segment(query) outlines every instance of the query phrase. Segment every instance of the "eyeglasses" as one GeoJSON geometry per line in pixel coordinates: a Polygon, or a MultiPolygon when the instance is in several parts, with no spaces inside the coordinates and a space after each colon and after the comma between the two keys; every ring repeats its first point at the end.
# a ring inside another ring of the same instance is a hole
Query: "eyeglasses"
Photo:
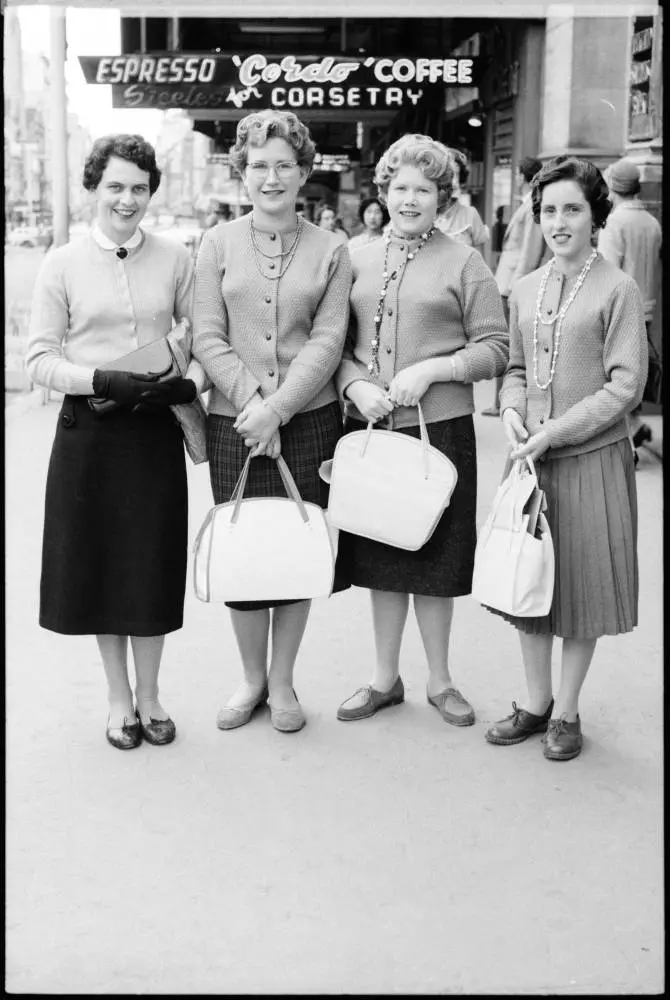
{"type": "Polygon", "coordinates": [[[267,176],[273,169],[277,176],[281,178],[290,176],[294,170],[298,165],[297,161],[282,161],[275,164],[268,164],[262,161],[255,161],[247,164],[247,170],[250,171],[251,175],[259,178],[267,176]]]}

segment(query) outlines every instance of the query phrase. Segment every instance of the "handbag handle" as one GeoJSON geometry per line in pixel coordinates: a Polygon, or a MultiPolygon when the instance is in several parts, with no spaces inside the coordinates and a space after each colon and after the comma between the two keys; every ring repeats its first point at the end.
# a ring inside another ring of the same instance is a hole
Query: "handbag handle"
{"type": "MultiPolygon", "coordinates": [[[[430,444],[427,427],[420,402],[417,402],[416,406],[418,411],[419,418],[420,436],[422,447],[422,457],[424,472],[424,478],[428,479],[430,474],[429,457],[428,451],[430,444]]],[[[374,428],[374,422],[369,421],[365,438],[362,443],[360,455],[363,457],[367,449],[372,431],[374,428]]]]}
{"type": "MultiPolygon", "coordinates": [[[[280,475],[289,498],[295,502],[303,522],[309,523],[309,516],[294,479],[283,457],[280,454],[276,460],[280,475]]],[[[230,499],[235,505],[231,519],[231,524],[235,524],[238,519],[246,485],[252,456],[250,452],[246,460],[230,499]]]]}

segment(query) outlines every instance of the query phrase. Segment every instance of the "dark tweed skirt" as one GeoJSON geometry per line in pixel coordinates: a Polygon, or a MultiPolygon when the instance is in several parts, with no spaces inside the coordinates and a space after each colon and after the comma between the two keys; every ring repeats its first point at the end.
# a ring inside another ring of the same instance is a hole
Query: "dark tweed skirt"
{"type": "Polygon", "coordinates": [[[638,621],[637,498],[633,452],[628,438],[580,455],[535,462],[539,485],[546,493],[548,509],[546,514],[552,536],[555,555],[555,580],[552,606],[548,616],[521,619],[488,608],[513,624],[520,630],[532,634],[550,634],[561,638],[591,639],[632,631],[638,621]]]}
{"type": "MultiPolygon", "coordinates": [[[[282,454],[291,472],[303,500],[314,503],[325,509],[328,503],[328,487],[319,476],[318,471],[321,462],[332,458],[337,443],[342,433],[342,418],[340,404],[336,402],[296,415],[280,429],[282,454]]],[[[249,451],[234,428],[234,418],[210,413],[207,420],[207,443],[212,491],[215,504],[228,502],[232,494],[249,451]]],[[[275,460],[264,457],[252,459],[244,497],[285,496],[286,492],[275,460]]],[[[271,602],[254,601],[226,602],[227,606],[235,610],[254,610],[298,603],[284,600],[271,602]]],[[[338,558],[335,577],[334,592],[345,589],[350,585],[340,570],[341,563],[338,558]]]]}
{"type": "Polygon", "coordinates": [[[40,598],[40,626],[62,634],[162,635],[182,627],[187,559],[187,489],[182,432],[171,412],[133,415],[127,407],[98,418],[91,410],[85,397],[66,395],[59,418],[47,476],[40,598]]]}
{"type": "MultiPolygon", "coordinates": [[[[451,459],[457,469],[458,480],[450,501],[432,536],[420,550],[411,552],[344,532],[340,533],[340,554],[344,571],[353,585],[376,590],[442,597],[454,597],[469,594],[471,589],[476,539],[476,499],[477,481],[476,444],[472,415],[427,424],[430,443],[451,459]]],[[[345,421],[345,433],[362,429],[367,425],[352,419],[345,421]]],[[[397,429],[399,433],[420,437],[419,425],[397,429]]]]}

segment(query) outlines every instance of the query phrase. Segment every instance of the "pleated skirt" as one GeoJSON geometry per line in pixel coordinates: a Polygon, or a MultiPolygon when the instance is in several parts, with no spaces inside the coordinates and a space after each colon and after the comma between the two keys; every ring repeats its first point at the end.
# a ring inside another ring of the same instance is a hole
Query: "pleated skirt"
{"type": "Polygon", "coordinates": [[[637,498],[633,452],[629,440],[625,439],[599,449],[579,455],[536,462],[539,486],[546,492],[548,509],[546,513],[553,541],[555,557],[555,579],[552,606],[547,617],[519,618],[488,608],[528,634],[550,634],[561,638],[592,639],[631,631],[638,624],[637,498]]]}
{"type": "Polygon", "coordinates": [[[169,408],[157,414],[133,414],[126,407],[100,417],[90,410],[86,397],[66,396],[59,417],[47,475],[40,592],[40,626],[62,634],[162,635],[182,627],[187,559],[187,487],[182,432],[169,408]]]}
{"type": "MultiPolygon", "coordinates": [[[[337,443],[342,433],[342,414],[339,402],[335,401],[318,408],[297,414],[280,429],[281,451],[303,500],[316,504],[325,510],[328,504],[329,489],[318,473],[320,463],[332,458],[337,443]]],[[[207,444],[212,492],[215,505],[229,501],[249,452],[242,438],[235,430],[233,417],[210,413],[207,419],[207,444]]],[[[275,460],[261,455],[251,461],[244,497],[286,497],[286,491],[275,460]]],[[[249,611],[297,603],[289,600],[226,602],[227,606],[235,610],[249,611]]],[[[333,592],[341,591],[350,585],[341,571],[342,562],[338,557],[333,592]]]]}
{"type": "MultiPolygon", "coordinates": [[[[340,533],[339,557],[342,561],[342,570],[354,586],[377,590],[438,597],[456,597],[471,593],[476,537],[476,503],[477,481],[476,442],[472,415],[467,415],[449,420],[432,422],[427,425],[430,443],[448,457],[456,467],[458,479],[449,504],[428,541],[417,551],[409,551],[345,532],[340,533]]],[[[399,428],[392,433],[400,433],[419,438],[419,425],[399,428]]],[[[364,429],[366,424],[347,418],[345,432],[364,429]]]]}

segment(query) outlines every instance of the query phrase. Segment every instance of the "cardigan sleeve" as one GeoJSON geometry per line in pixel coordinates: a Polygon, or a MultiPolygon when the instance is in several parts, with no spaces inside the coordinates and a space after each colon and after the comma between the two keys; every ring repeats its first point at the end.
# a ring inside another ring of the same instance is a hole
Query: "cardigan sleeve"
{"type": "Polygon", "coordinates": [[[330,263],[326,287],[317,307],[309,338],[290,363],[286,376],[280,388],[267,399],[284,424],[318,394],[333,376],[340,362],[347,329],[349,313],[349,296],[352,279],[351,261],[345,244],[341,244],[335,248],[330,263]]]}
{"type": "Polygon", "coordinates": [[[26,370],[31,382],[66,394],[79,395],[92,395],[94,368],[75,364],[67,360],[63,352],[63,345],[70,323],[68,299],[62,254],[52,249],[46,255],[38,273],[33,292],[26,366],[26,370]]]}
{"type": "Polygon", "coordinates": [[[463,327],[468,344],[454,355],[460,357],[464,365],[464,382],[469,383],[493,378],[503,373],[507,364],[509,349],[509,338],[501,299],[494,276],[479,254],[471,253],[464,266],[461,277],[461,297],[463,317],[463,327]]]}
{"type": "Polygon", "coordinates": [[[510,315],[509,340],[509,359],[500,394],[499,404],[501,415],[506,408],[513,408],[525,423],[527,412],[527,404],[526,389],[527,385],[526,364],[522,337],[518,322],[518,304],[514,290],[509,297],[510,315]]]}
{"type": "Polygon", "coordinates": [[[606,381],[602,389],[580,400],[559,417],[547,421],[545,426],[552,448],[580,444],[615,423],[640,402],[646,381],[648,354],[643,302],[638,288],[633,279],[627,278],[616,285],[604,311],[605,333],[603,356],[606,381]]]}
{"type": "MultiPolygon", "coordinates": [[[[177,323],[186,320],[192,324],[193,295],[194,287],[194,268],[190,253],[186,252],[178,261],[175,288],[175,301],[173,317],[177,323]]],[[[190,338],[191,356],[184,377],[190,379],[195,383],[198,394],[200,394],[211,386],[202,365],[192,354],[192,337],[190,338]]]]}
{"type": "Polygon", "coordinates": [[[358,326],[355,314],[353,310],[350,311],[348,328],[345,339],[341,362],[337,370],[335,379],[337,391],[343,402],[347,388],[355,381],[363,380],[372,382],[367,366],[355,356],[355,348],[358,326]]]}
{"type": "Polygon", "coordinates": [[[221,279],[225,262],[219,260],[213,229],[204,234],[197,257],[193,303],[193,352],[214,384],[232,403],[238,410],[242,410],[249,400],[260,387],[260,383],[232,348],[229,341],[227,311],[221,288],[221,279]]]}

